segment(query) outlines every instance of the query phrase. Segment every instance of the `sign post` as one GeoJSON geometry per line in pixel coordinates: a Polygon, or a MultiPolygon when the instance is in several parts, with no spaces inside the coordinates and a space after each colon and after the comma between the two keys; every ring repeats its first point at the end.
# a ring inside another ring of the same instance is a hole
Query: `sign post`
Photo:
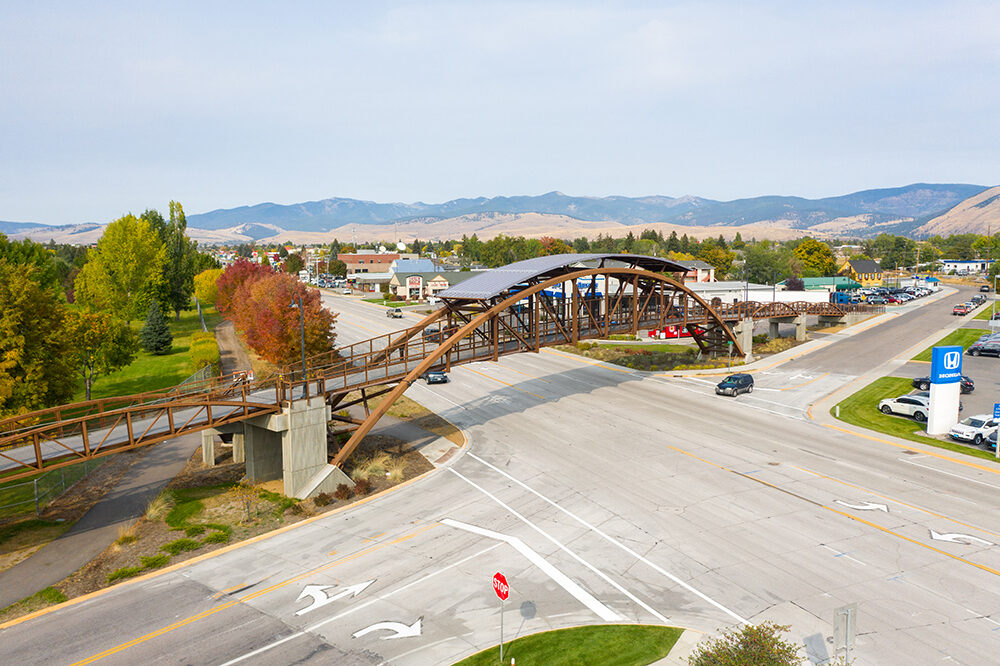
{"type": "Polygon", "coordinates": [[[932,348],[932,360],[930,378],[930,391],[929,412],[926,425],[928,434],[933,435],[945,434],[958,419],[959,397],[959,390],[962,374],[963,347],[959,346],[941,346],[932,348]]]}
{"type": "Polygon", "coordinates": [[[493,577],[493,588],[500,600],[500,662],[503,663],[503,602],[509,597],[509,585],[502,573],[498,572],[493,577]]]}

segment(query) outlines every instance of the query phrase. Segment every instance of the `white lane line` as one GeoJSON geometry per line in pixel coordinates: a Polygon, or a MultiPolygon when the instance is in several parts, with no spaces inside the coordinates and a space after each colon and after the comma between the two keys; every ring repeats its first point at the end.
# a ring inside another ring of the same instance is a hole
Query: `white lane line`
{"type": "Polygon", "coordinates": [[[560,542],[507,504],[450,467],[450,471],[487,496],[525,524],[547,539],[579,563],[588,569],[628,598],[664,623],[669,623],[669,619],[638,598],[604,573],[583,559],[560,542]]]}
{"type": "Polygon", "coordinates": [[[423,582],[443,572],[460,565],[502,545],[498,543],[483,549],[469,556],[422,577],[403,586],[369,601],[362,603],[334,616],[316,623],[286,637],[238,657],[219,666],[230,666],[263,653],[280,645],[314,631],[325,625],[342,618],[366,607],[388,598],[413,586],[423,582]]]}
{"type": "MultiPolygon", "coordinates": [[[[749,408],[787,418],[804,420],[804,415],[802,416],[780,412],[760,406],[751,404],[744,401],[733,401],[733,404],[741,405],[744,407],[749,408]]],[[[651,378],[669,386],[673,386],[677,389],[693,393],[704,397],[706,394],[700,391],[677,384],[673,384],[655,378],[651,378]]],[[[773,403],[786,408],[805,412],[808,410],[778,403],[773,403]]]]}
{"type": "Polygon", "coordinates": [[[749,621],[693,587],[624,544],[618,541],[595,526],[566,509],[519,480],[471,452],[465,454],[471,457],[528,491],[600,536],[610,543],[623,550],[680,586],[719,609],[743,624],[749,624],[749,621]]]}
{"type": "Polygon", "coordinates": [[[468,408],[445,397],[441,394],[436,391],[434,391],[425,386],[420,384],[415,383],[410,386],[420,388],[430,393],[436,397],[446,401],[451,404],[464,410],[468,411],[468,408]]]}
{"type": "Polygon", "coordinates": [[[868,566],[864,563],[852,557],[841,551],[839,551],[825,544],[819,544],[823,547],[835,553],[835,557],[843,557],[850,560],[862,565],[863,566],[868,566]]]}
{"type": "MultiPolygon", "coordinates": [[[[718,385],[718,382],[711,381],[698,378],[694,377],[684,377],[683,380],[687,381],[703,383],[712,386],[718,385]]],[[[782,389],[755,386],[754,391],[769,391],[778,392],[782,389]]]]}
{"type": "Polygon", "coordinates": [[[942,470],[928,465],[924,465],[908,459],[901,458],[897,459],[902,462],[920,467],[943,474],[955,477],[967,481],[1000,490],[1000,486],[988,483],[958,474],[942,470]]]}
{"type": "Polygon", "coordinates": [[[605,621],[612,622],[621,621],[621,617],[598,600],[528,546],[519,538],[496,532],[472,525],[446,518],[440,523],[492,539],[507,543],[553,580],[557,584],[605,621]]]}

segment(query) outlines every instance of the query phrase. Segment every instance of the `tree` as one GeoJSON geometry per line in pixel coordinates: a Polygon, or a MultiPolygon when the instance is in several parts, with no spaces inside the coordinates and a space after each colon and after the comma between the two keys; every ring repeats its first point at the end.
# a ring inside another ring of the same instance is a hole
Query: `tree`
{"type": "Polygon", "coordinates": [[[6,416],[42,408],[70,401],[75,389],[74,369],[69,358],[77,342],[65,332],[66,311],[56,288],[40,284],[38,267],[18,265],[0,257],[0,415],[6,416]]]}
{"type": "Polygon", "coordinates": [[[239,259],[225,269],[216,282],[217,289],[216,302],[216,310],[232,319],[234,302],[237,293],[243,285],[262,278],[273,273],[270,269],[245,259],[239,259]]]}
{"type": "Polygon", "coordinates": [[[134,360],[139,347],[139,342],[133,329],[125,322],[113,318],[110,314],[74,311],[68,316],[67,327],[68,336],[73,340],[71,361],[84,382],[86,399],[90,401],[93,382],[99,376],[121,368],[129,364],[134,360]]]}
{"type": "Polygon", "coordinates": [[[189,309],[193,287],[193,279],[195,272],[196,244],[186,236],[186,218],[181,204],[175,201],[169,201],[170,222],[166,225],[163,241],[167,251],[165,270],[165,276],[168,302],[175,313],[175,318],[179,320],[181,310],[189,309]]]}
{"type": "Polygon", "coordinates": [[[756,665],[779,666],[799,666],[801,660],[798,654],[800,647],[782,639],[781,633],[789,631],[790,627],[786,625],[777,625],[768,621],[758,625],[744,625],[736,629],[725,629],[719,638],[712,639],[705,643],[697,646],[687,662],[692,666],[747,666],[756,665]]]}
{"type": "Polygon", "coordinates": [[[282,265],[284,272],[297,275],[306,266],[300,254],[295,253],[288,255],[282,265]]]}
{"type": "Polygon", "coordinates": [[[836,273],[837,265],[830,247],[826,244],[806,236],[795,248],[794,253],[801,263],[805,272],[815,277],[832,275],[836,273]]]}
{"type": "Polygon", "coordinates": [[[328,263],[328,272],[329,274],[341,277],[345,277],[347,273],[347,267],[345,263],[337,259],[331,259],[328,263]]]}
{"type": "Polygon", "coordinates": [[[289,306],[293,302],[298,304],[300,297],[303,303],[306,353],[310,355],[325,352],[332,348],[335,337],[333,327],[337,317],[322,306],[318,290],[310,289],[291,275],[282,273],[270,273],[255,280],[243,282],[230,306],[235,327],[242,333],[248,345],[264,358],[273,363],[286,363],[298,358],[300,353],[299,310],[289,306]]]}
{"type": "Polygon", "coordinates": [[[147,316],[144,325],[139,334],[142,348],[146,351],[155,355],[165,355],[171,351],[173,338],[160,309],[158,302],[154,300],[150,304],[147,316]]]}
{"type": "Polygon", "coordinates": [[[791,291],[804,291],[804,283],[802,279],[796,276],[792,276],[787,278],[785,282],[786,290],[791,291]]]}
{"type": "Polygon", "coordinates": [[[545,236],[539,239],[542,246],[544,255],[548,255],[563,254],[573,252],[572,248],[563,241],[555,238],[545,236]]]}
{"type": "Polygon", "coordinates": [[[65,274],[69,272],[70,266],[58,260],[55,253],[41,244],[25,239],[18,241],[9,241],[5,235],[0,234],[0,258],[4,258],[12,264],[28,267],[35,267],[33,280],[44,287],[54,287],[62,291],[62,281],[65,274]],[[65,264],[65,273],[60,270],[65,264]]]}
{"type": "Polygon", "coordinates": [[[224,271],[221,269],[209,269],[199,273],[194,277],[193,282],[195,295],[199,302],[204,305],[215,306],[218,293],[217,281],[224,271]]]}
{"type": "Polygon", "coordinates": [[[151,300],[165,299],[167,287],[164,275],[167,253],[159,237],[147,221],[139,219],[130,214],[110,223],[74,283],[77,302],[91,308],[113,312],[122,316],[128,321],[144,316],[151,300]]]}

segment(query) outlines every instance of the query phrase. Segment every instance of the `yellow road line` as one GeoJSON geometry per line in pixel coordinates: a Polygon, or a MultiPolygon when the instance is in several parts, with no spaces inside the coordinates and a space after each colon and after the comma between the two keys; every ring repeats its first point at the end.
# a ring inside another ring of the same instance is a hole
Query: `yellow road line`
{"type": "Polygon", "coordinates": [[[365,536],[364,541],[370,542],[374,542],[378,537],[382,536],[387,533],[386,532],[382,532],[382,533],[377,534],[372,537],[366,537],[365,536]]]}
{"type": "Polygon", "coordinates": [[[829,372],[828,372],[803,382],[799,384],[779,389],[781,391],[785,391],[795,389],[812,383],[830,374],[829,372]]]}
{"type": "Polygon", "coordinates": [[[930,510],[877,492],[860,486],[801,467],[789,465],[794,469],[837,483],[892,502],[954,523],[992,536],[1000,538],[1000,534],[930,510]]]}
{"type": "Polygon", "coordinates": [[[70,666],[83,666],[120,652],[126,649],[186,626],[236,605],[252,600],[321,572],[354,560],[381,549],[385,547],[399,543],[441,524],[432,523],[409,534],[391,541],[379,544],[327,564],[312,569],[303,573],[237,599],[212,608],[166,626],[82,660],[75,662],[70,666]]]}
{"type": "Polygon", "coordinates": [[[755,477],[741,473],[717,463],[702,458],[682,449],[668,445],[669,448],[725,471],[730,472],[782,492],[790,494],[814,505],[836,514],[872,527],[878,530],[929,550],[995,575],[1000,576],[1000,570],[984,565],[972,561],[909,537],[873,522],[792,493],[776,485],[755,477]]]}
{"type": "Polygon", "coordinates": [[[534,379],[546,383],[552,383],[547,380],[545,380],[539,377],[514,369],[507,366],[502,366],[505,370],[517,373],[534,379]]]}
{"type": "Polygon", "coordinates": [[[538,394],[521,389],[507,382],[488,375],[484,373],[474,370],[467,366],[465,366],[466,370],[491,380],[498,382],[523,393],[533,396],[541,400],[546,400],[546,398],[538,394]]]}

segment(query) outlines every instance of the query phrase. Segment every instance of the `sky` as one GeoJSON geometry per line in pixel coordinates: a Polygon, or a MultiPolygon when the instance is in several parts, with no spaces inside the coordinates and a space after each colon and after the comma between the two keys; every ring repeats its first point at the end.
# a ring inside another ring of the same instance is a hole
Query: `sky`
{"type": "Polygon", "coordinates": [[[84,3],[6,0],[0,9],[0,220],[59,224],[103,221],[180,200],[188,214],[271,201],[286,204],[337,197],[382,201],[439,202],[459,197],[538,194],[556,190],[580,196],[694,195],[723,200],[771,194],[819,197],[917,182],[999,184],[1000,167],[1000,3],[992,2],[584,2],[139,2],[84,3]]]}

